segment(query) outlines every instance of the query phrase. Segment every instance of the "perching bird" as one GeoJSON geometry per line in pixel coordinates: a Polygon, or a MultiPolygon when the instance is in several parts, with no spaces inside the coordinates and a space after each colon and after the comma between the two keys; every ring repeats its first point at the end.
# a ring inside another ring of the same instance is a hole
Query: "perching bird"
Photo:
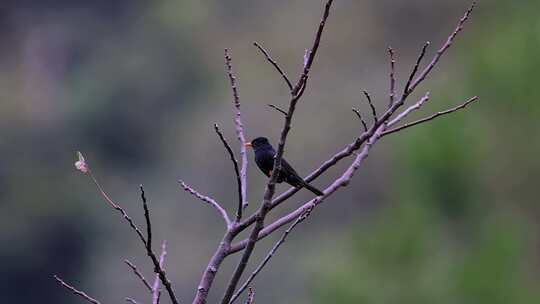
{"type": "MultiPolygon", "coordinates": [[[[254,151],[256,164],[265,175],[270,176],[274,165],[274,157],[276,152],[266,137],[259,137],[246,144],[247,147],[252,147],[254,151]]],[[[286,160],[282,158],[280,173],[276,183],[280,183],[284,181],[294,187],[301,188],[303,187],[309,190],[318,196],[322,196],[324,193],[303,180],[292,167],[288,164],[286,160]]]]}

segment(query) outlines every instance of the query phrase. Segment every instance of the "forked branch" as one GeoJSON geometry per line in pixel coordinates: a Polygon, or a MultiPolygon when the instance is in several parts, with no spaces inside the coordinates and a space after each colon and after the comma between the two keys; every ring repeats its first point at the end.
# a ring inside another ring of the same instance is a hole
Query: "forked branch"
{"type": "MultiPolygon", "coordinates": [[[[426,77],[438,62],[462,28],[464,24],[468,19],[474,7],[474,2],[459,22],[457,28],[451,33],[446,42],[441,48],[428,67],[425,68],[421,75],[414,80],[411,85],[406,94],[392,104],[382,117],[376,119],[369,131],[363,133],[350,144],[327,161],[311,174],[304,179],[308,182],[310,182],[343,159],[353,154],[367,141],[369,145],[372,145],[381,137],[436,118],[456,111],[465,107],[477,99],[477,97],[473,97],[463,104],[454,108],[438,113],[395,129],[387,130],[388,125],[392,126],[406,116],[411,112],[420,108],[429,97],[428,95],[424,96],[421,100],[398,115],[396,120],[390,120],[394,113],[402,106],[409,95],[426,77]],[[377,138],[372,140],[369,144],[369,140],[373,134],[378,134],[377,138]]],[[[268,235],[284,225],[296,219],[307,207],[319,205],[330,194],[337,189],[330,187],[324,191],[325,196],[317,198],[305,204],[301,207],[287,215],[266,226],[259,234],[259,239],[268,235]]],[[[274,208],[289,198],[300,189],[292,188],[281,195],[272,201],[270,209],[274,208]]],[[[408,79],[413,79],[420,63],[425,54],[428,43],[426,43],[423,48],[411,73],[408,79]]],[[[244,240],[232,245],[230,252],[233,253],[244,249],[248,243],[248,239],[244,240]]],[[[239,227],[247,227],[257,220],[252,216],[244,220],[239,227]]],[[[394,88],[391,81],[390,90],[390,93],[394,88]]],[[[369,102],[372,99],[366,94],[369,102]]],[[[376,116],[373,106],[372,108],[373,114],[376,116]]],[[[368,149],[365,153],[360,155],[367,155],[368,149]]],[[[393,50],[390,55],[393,59],[393,50]]]]}
{"type": "MultiPolygon", "coordinates": [[[[232,64],[232,60],[229,53],[229,49],[225,49],[225,61],[227,69],[227,73],[230,83],[231,88],[233,93],[233,102],[235,109],[235,115],[234,119],[235,127],[236,134],[240,144],[241,167],[240,172],[240,180],[241,184],[240,199],[242,202],[242,207],[241,209],[245,209],[248,205],[247,196],[247,168],[248,160],[247,162],[246,139],[244,133],[244,127],[242,122],[239,96],[236,81],[236,77],[233,72],[232,64]]],[[[241,210],[236,213],[241,216],[241,210]]]]}
{"type": "MultiPolygon", "coordinates": [[[[402,110],[407,99],[422,82],[427,78],[451,45],[474,9],[475,3],[467,10],[445,42],[428,65],[419,72],[422,62],[425,57],[429,43],[424,44],[408,77],[401,96],[396,95],[395,52],[389,47],[390,68],[389,105],[382,115],[378,115],[371,97],[367,92],[363,91],[370,108],[373,120],[371,124],[367,123],[359,110],[352,108],[362,123],[363,129],[351,142],[336,153],[305,178],[305,182],[311,182],[344,159],[351,157],[352,160],[340,176],[324,189],[323,194],[305,202],[297,209],[269,223],[265,223],[267,215],[274,209],[299,191],[299,188],[291,188],[275,198],[275,185],[278,180],[287,139],[298,103],[306,90],[310,72],[317,54],[333,1],[327,0],[311,47],[304,52],[303,66],[297,81],[293,84],[280,65],[270,56],[269,52],[256,42],[254,44],[284,80],[291,93],[287,109],[268,105],[285,116],[279,138],[272,173],[267,183],[261,203],[254,213],[244,218],[243,212],[247,205],[247,166],[246,141],[241,115],[238,91],[229,51],[225,49],[225,64],[233,98],[235,131],[240,145],[240,165],[236,158],[232,148],[217,125],[213,125],[230,158],[237,178],[238,198],[237,214],[233,222],[226,211],[215,199],[200,193],[180,180],[179,183],[184,190],[216,209],[224,220],[227,227],[222,239],[201,276],[193,304],[205,304],[218,271],[226,257],[243,250],[242,255],[228,282],[221,300],[221,304],[232,304],[244,292],[274,255],[295,227],[307,218],[314,209],[341,188],[348,185],[377,142],[383,137],[461,110],[479,99],[476,96],[457,106],[399,126],[411,113],[420,109],[429,99],[429,91],[415,103],[402,110]],[[288,223],[292,223],[243,284],[237,289],[238,284],[244,273],[258,241],[276,231],[288,223]],[[242,232],[251,227],[248,237],[233,244],[233,240],[242,232]]],[[[153,264],[156,276],[152,285],[144,278],[135,265],[126,260],[127,264],[150,292],[153,304],[158,304],[161,294],[160,283],[165,287],[173,304],[179,303],[165,272],[164,265],[166,246],[164,242],[159,257],[152,248],[152,229],[149,206],[142,186],[140,187],[146,225],[146,237],[121,206],[110,198],[93,175],[81,153],[76,164],[76,168],[90,177],[107,203],[121,214],[143,244],[153,264]]],[[[54,276],[59,284],[92,304],[100,302],[54,276]]],[[[253,303],[253,293],[250,287],[247,303],[253,303]]],[[[128,302],[138,303],[130,298],[125,298],[128,302]]]]}
{"type": "Polygon", "coordinates": [[[96,304],[100,304],[101,303],[97,300],[91,297],[84,292],[77,289],[71,285],[68,284],[59,277],[57,275],[53,275],[54,279],[63,287],[70,291],[74,294],[80,297],[86,301],[90,303],[96,304]]]}
{"type": "Polygon", "coordinates": [[[301,98],[306,87],[310,70],[318,50],[321,38],[330,10],[333,0],[327,0],[322,18],[318,28],[312,48],[308,51],[308,55],[305,61],[303,71],[294,89],[282,130],[275,158],[271,176],[266,187],[261,206],[256,213],[257,214],[255,224],[250,234],[243,254],[231,278],[221,301],[222,304],[228,304],[244,271],[258,239],[259,233],[263,228],[265,218],[271,208],[271,203],[275,190],[275,185],[281,169],[281,163],[284,151],[287,136],[289,132],[293,116],[297,103],[301,98]]]}
{"type": "Polygon", "coordinates": [[[206,196],[200,193],[196,190],[188,185],[184,182],[184,181],[180,180],[178,181],[181,187],[187,192],[191,194],[195,197],[208,204],[217,210],[221,215],[225,222],[228,228],[232,227],[231,226],[231,221],[226,211],[217,201],[212,198],[208,196],[206,196]]]}
{"type": "Polygon", "coordinates": [[[228,153],[233,164],[234,170],[236,175],[239,199],[237,210],[236,219],[237,223],[242,217],[243,203],[244,205],[243,198],[244,196],[242,186],[243,184],[241,174],[238,166],[238,162],[235,157],[232,149],[228,142],[225,138],[223,134],[220,130],[218,125],[214,124],[215,131],[219,137],[226,149],[228,153]]]}
{"type": "Polygon", "coordinates": [[[290,91],[292,92],[294,88],[290,80],[286,74],[276,61],[270,56],[269,52],[265,49],[257,42],[253,42],[254,46],[258,48],[261,53],[265,56],[267,60],[276,70],[282,77],[286,83],[290,91]]]}

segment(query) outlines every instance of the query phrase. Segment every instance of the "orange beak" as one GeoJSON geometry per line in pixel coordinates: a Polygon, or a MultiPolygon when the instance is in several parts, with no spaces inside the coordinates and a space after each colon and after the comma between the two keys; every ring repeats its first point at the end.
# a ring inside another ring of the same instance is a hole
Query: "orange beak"
{"type": "Polygon", "coordinates": [[[251,142],[247,142],[246,144],[245,142],[245,147],[247,148],[251,148],[252,146],[251,142]]]}

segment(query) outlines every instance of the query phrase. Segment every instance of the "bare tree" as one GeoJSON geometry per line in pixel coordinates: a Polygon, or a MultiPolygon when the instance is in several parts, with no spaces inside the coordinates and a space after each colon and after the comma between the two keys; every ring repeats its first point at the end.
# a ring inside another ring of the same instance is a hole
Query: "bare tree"
{"type": "MultiPolygon", "coordinates": [[[[226,223],[223,237],[203,272],[192,304],[207,304],[207,299],[215,278],[224,260],[235,253],[241,252],[241,258],[231,275],[221,300],[221,304],[230,304],[236,301],[246,289],[250,290],[245,303],[253,303],[254,292],[249,287],[256,277],[268,263],[295,227],[304,221],[321,204],[341,188],[347,186],[376,143],[384,137],[463,109],[477,100],[475,96],[456,106],[415,121],[400,124],[409,114],[421,108],[430,99],[430,93],[426,92],[418,101],[403,109],[408,98],[429,75],[454,41],[473,11],[475,3],[466,11],[454,30],[425,67],[421,68],[430,43],[426,42],[423,46],[411,71],[403,90],[399,95],[396,91],[395,64],[395,52],[392,48],[388,49],[390,68],[389,74],[388,107],[379,115],[368,92],[362,92],[371,108],[371,124],[367,123],[359,110],[353,108],[363,127],[363,131],[346,146],[333,155],[304,179],[308,182],[313,181],[339,162],[350,157],[352,160],[343,173],[324,189],[324,194],[307,201],[295,210],[269,223],[264,222],[270,212],[293,196],[299,189],[293,187],[274,198],[275,186],[279,174],[288,136],[296,109],[307,87],[311,69],[315,61],[317,53],[331,9],[333,1],[327,0],[311,48],[305,52],[303,68],[295,82],[290,79],[276,60],[271,57],[268,51],[255,41],[255,46],[283,79],[290,92],[290,97],[287,109],[283,109],[275,105],[268,105],[285,116],[274,161],[274,166],[258,209],[246,218],[243,213],[247,205],[247,161],[240,100],[235,76],[229,51],[225,50],[226,73],[229,79],[233,98],[235,131],[240,145],[240,163],[236,158],[234,151],[216,123],[214,129],[232,161],[236,176],[238,192],[238,205],[234,219],[230,218],[225,208],[215,199],[200,193],[183,181],[179,181],[181,188],[217,210],[226,223]],[[258,241],[290,223],[290,225],[264,258],[242,284],[238,286],[258,241]],[[235,242],[235,238],[243,231],[251,229],[247,238],[235,242]]],[[[110,198],[94,176],[82,154],[78,153],[77,169],[88,175],[95,184],[105,200],[113,209],[118,211],[137,235],[153,265],[156,276],[152,285],[145,279],[134,264],[126,260],[126,263],[148,290],[150,298],[153,304],[159,303],[161,293],[160,282],[164,287],[172,303],[176,304],[180,302],[165,271],[164,263],[166,252],[166,245],[164,241],[159,255],[152,246],[152,227],[149,207],[143,187],[140,185],[141,199],[145,216],[146,236],[138,227],[121,206],[110,198]]],[[[99,303],[98,301],[55,276],[59,284],[88,302],[99,303]]],[[[135,299],[125,298],[129,303],[137,303],[135,299]]]]}

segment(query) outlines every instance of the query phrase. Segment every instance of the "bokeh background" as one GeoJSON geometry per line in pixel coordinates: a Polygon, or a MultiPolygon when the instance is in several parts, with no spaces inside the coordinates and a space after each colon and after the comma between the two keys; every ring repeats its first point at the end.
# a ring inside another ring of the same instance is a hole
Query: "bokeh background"
{"type": "MultiPolygon", "coordinates": [[[[218,122],[235,147],[230,89],[224,72],[223,48],[231,47],[248,138],[264,135],[276,140],[283,120],[265,104],[286,105],[287,91],[280,78],[251,44],[255,40],[265,45],[293,78],[300,71],[304,49],[309,47],[322,10],[322,0],[224,1],[169,0],[157,1],[3,0],[0,4],[0,290],[0,303],[78,303],[82,301],[57,286],[51,275],[56,273],[105,303],[121,303],[126,295],[148,303],[144,288],[123,263],[125,257],[136,263],[150,279],[152,270],[135,235],[103,201],[88,178],[74,169],[75,150],[83,151],[92,169],[112,197],[124,206],[139,224],[143,221],[137,185],[144,184],[152,207],[156,240],[168,239],[167,270],[183,303],[191,301],[201,273],[223,233],[223,224],[215,211],[178,189],[178,177],[222,202],[232,212],[236,201],[235,182],[226,153],[213,132],[212,123],[218,122]]],[[[257,303],[540,303],[539,222],[538,188],[540,179],[540,94],[538,90],[540,63],[540,2],[536,0],[482,0],[466,29],[433,74],[412,99],[430,89],[433,98],[417,117],[455,105],[475,94],[482,100],[464,112],[391,136],[378,144],[351,184],[323,204],[291,237],[254,285],[257,303]]],[[[385,49],[389,44],[396,49],[401,86],[424,41],[432,41],[431,54],[448,36],[470,1],[391,0],[336,0],[307,91],[297,111],[285,156],[305,175],[359,133],[359,124],[350,109],[353,105],[367,111],[360,90],[369,89],[381,110],[387,103],[388,66],[385,49]]],[[[260,199],[266,179],[250,163],[249,194],[252,212],[260,199]]],[[[238,256],[228,259],[211,293],[211,303],[220,297],[238,256]]],[[[273,216],[281,215],[312,196],[304,190],[273,216]]],[[[346,161],[313,184],[323,187],[339,174],[346,161]]],[[[260,243],[254,261],[258,260],[276,240],[277,235],[260,243]]]]}

